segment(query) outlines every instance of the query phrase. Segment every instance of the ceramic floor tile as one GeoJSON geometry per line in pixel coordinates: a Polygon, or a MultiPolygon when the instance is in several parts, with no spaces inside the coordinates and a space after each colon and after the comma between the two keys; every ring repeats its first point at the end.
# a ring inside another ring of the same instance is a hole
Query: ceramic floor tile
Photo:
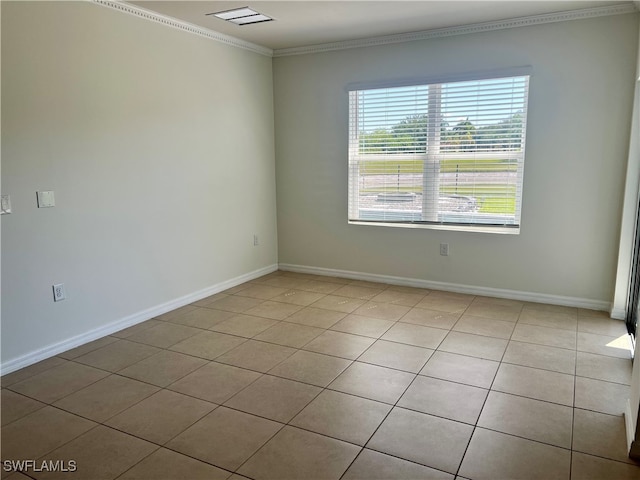
{"type": "Polygon", "coordinates": [[[374,301],[369,301],[354,311],[354,314],[374,318],[385,320],[396,321],[403,317],[410,309],[410,307],[374,301]]]}
{"type": "Polygon", "coordinates": [[[161,387],[165,387],[185,376],[207,363],[204,359],[169,351],[162,351],[126,368],[117,373],[120,375],[156,385],[161,387]]]}
{"type": "Polygon", "coordinates": [[[168,323],[162,323],[128,337],[127,340],[142,343],[160,348],[167,348],[183,340],[198,334],[201,330],[195,328],[182,325],[178,325],[166,322],[168,323]]]}
{"type": "Polygon", "coordinates": [[[437,296],[431,293],[418,303],[415,307],[456,314],[462,314],[469,306],[472,300],[471,299],[465,300],[460,300],[455,297],[437,296]]]}
{"type": "Polygon", "coordinates": [[[51,357],[13,372],[3,375],[0,378],[2,388],[5,388],[13,384],[24,380],[57,366],[67,363],[67,360],[57,357],[51,357]]]}
{"type": "Polygon", "coordinates": [[[571,476],[572,480],[601,480],[605,479],[628,480],[637,480],[640,476],[640,465],[633,465],[609,460],[584,454],[577,452],[573,452],[572,457],[572,461],[571,476]]]}
{"type": "Polygon", "coordinates": [[[297,415],[290,423],[291,425],[359,445],[364,445],[373,434],[391,409],[390,405],[329,390],[325,390],[297,415]]]}
{"type": "Polygon", "coordinates": [[[204,480],[226,480],[229,476],[229,472],[197,460],[161,447],[117,479],[120,480],[144,480],[175,479],[204,480]]]}
{"type": "Polygon", "coordinates": [[[346,285],[337,290],[333,293],[334,295],[365,300],[370,300],[377,295],[381,293],[384,289],[377,286],[363,286],[351,284],[350,285],[346,285]]]}
{"type": "Polygon", "coordinates": [[[261,374],[259,373],[228,365],[224,365],[216,362],[211,362],[167,387],[168,389],[217,404],[223,403],[241,390],[260,378],[261,374]]]}
{"type": "Polygon", "coordinates": [[[211,327],[210,330],[218,332],[247,338],[251,338],[257,335],[278,323],[278,321],[261,317],[257,317],[243,314],[238,314],[211,327]]]}
{"type": "Polygon", "coordinates": [[[276,287],[291,289],[299,288],[306,283],[306,280],[301,278],[291,277],[284,275],[279,275],[279,276],[262,280],[262,279],[256,280],[263,284],[276,287]]]}
{"type": "Polygon", "coordinates": [[[634,463],[628,456],[626,438],[625,421],[622,415],[609,415],[575,408],[574,411],[573,450],[626,463],[634,463]]]}
{"type": "Polygon", "coordinates": [[[505,305],[488,302],[476,302],[471,304],[465,312],[465,315],[480,317],[503,321],[516,322],[519,318],[522,307],[521,305],[505,305]]]}
{"type": "Polygon", "coordinates": [[[330,294],[341,287],[341,284],[339,284],[323,281],[314,280],[310,280],[297,287],[302,290],[320,293],[326,294],[330,294]]]}
{"type": "Polygon", "coordinates": [[[269,374],[289,379],[322,387],[326,387],[330,383],[351,364],[351,361],[339,358],[301,350],[297,352],[280,364],[269,370],[269,374]]]}
{"type": "Polygon", "coordinates": [[[325,296],[325,294],[313,292],[302,290],[289,290],[284,293],[273,298],[272,297],[272,301],[301,306],[306,306],[310,305],[325,296]]]}
{"type": "Polygon", "coordinates": [[[497,361],[501,360],[508,343],[508,340],[451,331],[446,337],[439,346],[437,350],[453,353],[497,361]]]}
{"type": "Polygon", "coordinates": [[[258,480],[309,479],[338,480],[360,451],[360,447],[321,435],[288,426],[283,429],[238,470],[239,473],[258,480]]]}
{"type": "Polygon", "coordinates": [[[627,399],[630,397],[630,386],[581,377],[576,377],[575,388],[575,407],[613,415],[622,415],[625,411],[627,399]]]}
{"type": "MultiPolygon", "coordinates": [[[[113,480],[153,452],[158,446],[118,431],[100,425],[47,455],[47,458],[58,459],[72,459],[76,461],[77,469],[73,476],[79,478],[95,480],[113,480]]],[[[59,472],[43,472],[37,475],[37,480],[57,479],[61,478],[59,472]]]]}
{"type": "Polygon", "coordinates": [[[437,351],[430,358],[419,374],[451,381],[484,388],[490,388],[492,384],[499,366],[499,362],[443,352],[437,351]]]}
{"type": "Polygon", "coordinates": [[[354,360],[357,358],[376,341],[374,338],[366,337],[328,330],[323,333],[307,344],[303,348],[306,350],[344,358],[354,360]]]}
{"type": "Polygon", "coordinates": [[[285,288],[259,284],[253,284],[248,287],[242,290],[235,295],[246,297],[250,297],[264,300],[268,300],[283,294],[288,290],[285,288]]]}
{"type": "Polygon", "coordinates": [[[503,358],[503,362],[542,369],[555,371],[568,374],[574,374],[576,366],[576,353],[572,350],[558,348],[526,343],[511,341],[508,346],[503,358]]]}
{"type": "Polygon", "coordinates": [[[483,407],[488,391],[484,389],[423,376],[418,376],[410,386],[398,402],[398,406],[457,421],[475,425],[483,407]]]}
{"type": "Polygon", "coordinates": [[[265,373],[272,368],[293,354],[296,350],[289,347],[254,340],[250,340],[216,359],[217,362],[228,364],[247,369],[265,373]]]}
{"type": "Polygon", "coordinates": [[[57,355],[59,357],[70,360],[112,343],[118,340],[118,338],[110,336],[106,336],[98,339],[94,341],[89,342],[77,347],[57,355]]]}
{"type": "Polygon", "coordinates": [[[396,402],[404,392],[416,375],[408,373],[377,366],[359,362],[355,362],[347,369],[335,380],[329,386],[329,388],[338,391],[363,397],[370,399],[392,404],[396,402]]]}
{"type": "Polygon", "coordinates": [[[630,385],[631,380],[632,362],[628,360],[582,352],[577,352],[576,375],[600,380],[630,385]]]}
{"type": "Polygon", "coordinates": [[[226,311],[213,309],[214,308],[199,308],[182,315],[171,319],[170,322],[176,324],[203,329],[209,329],[234,315],[234,313],[226,311]]]}
{"type": "Polygon", "coordinates": [[[549,346],[576,350],[576,331],[568,330],[518,323],[511,338],[512,340],[549,346]]]}
{"type": "Polygon", "coordinates": [[[296,415],[321,392],[320,388],[310,385],[281,378],[265,375],[237,394],[225,403],[225,406],[284,423],[288,422],[296,415]]]}
{"type": "Polygon", "coordinates": [[[151,319],[121,330],[110,335],[114,337],[124,339],[132,335],[140,332],[150,328],[156,325],[162,324],[163,322],[159,320],[155,319],[151,319]]]}
{"type": "Polygon", "coordinates": [[[426,293],[405,292],[391,289],[387,289],[371,299],[375,302],[380,302],[411,307],[413,307],[425,297],[426,293]]]}
{"type": "Polygon", "coordinates": [[[630,336],[626,333],[616,337],[593,334],[592,333],[578,332],[577,343],[577,350],[585,352],[620,358],[627,359],[631,359],[632,347],[630,336]]]}
{"type": "Polygon", "coordinates": [[[374,435],[367,445],[368,448],[376,450],[447,472],[456,474],[473,430],[472,426],[416,412],[395,407],[374,435]]]}
{"type": "Polygon", "coordinates": [[[476,296],[472,301],[472,305],[483,304],[507,306],[509,307],[522,309],[525,303],[525,302],[518,300],[509,299],[496,297],[480,296],[476,296]]]}
{"type": "Polygon", "coordinates": [[[432,349],[436,349],[447,335],[448,331],[441,329],[405,323],[395,323],[380,339],[396,342],[432,349]]]}
{"type": "Polygon", "coordinates": [[[67,362],[55,367],[54,367],[20,382],[11,385],[11,390],[45,403],[52,403],[57,400],[77,391],[109,375],[108,373],[88,366],[77,364],[73,362],[67,362]]]}
{"type": "Polygon", "coordinates": [[[87,365],[112,372],[116,372],[124,368],[148,357],[160,351],[157,347],[138,343],[123,339],[76,358],[74,361],[87,365]]]}
{"type": "Polygon", "coordinates": [[[578,322],[578,318],[575,312],[571,313],[548,311],[531,309],[525,307],[522,312],[519,319],[520,323],[540,326],[545,327],[563,329],[572,331],[576,331],[578,322]]]}
{"type": "Polygon", "coordinates": [[[254,338],[257,340],[295,348],[300,348],[324,332],[324,330],[319,328],[285,322],[282,322],[266,330],[254,338]]]}
{"type": "Polygon", "coordinates": [[[367,301],[355,298],[350,298],[342,296],[328,295],[323,298],[313,303],[311,306],[345,313],[351,313],[367,301]]]}
{"type": "Polygon", "coordinates": [[[186,305],[160,315],[155,318],[165,322],[173,320],[175,318],[185,314],[192,311],[197,310],[198,307],[191,305],[186,305]]]}
{"type": "Polygon", "coordinates": [[[0,408],[0,413],[2,426],[6,425],[46,406],[45,404],[35,400],[6,389],[1,389],[0,408]]]}
{"type": "Polygon", "coordinates": [[[276,422],[238,411],[223,407],[219,407],[200,420],[168,443],[167,447],[195,458],[199,459],[228,470],[233,471],[239,467],[282,428],[282,424],[276,422]]]}
{"type": "Polygon", "coordinates": [[[508,321],[497,320],[495,319],[470,315],[466,312],[459,320],[451,330],[455,331],[504,339],[509,339],[515,327],[515,323],[508,321]]]}
{"type": "Polygon", "coordinates": [[[566,374],[507,364],[501,364],[493,384],[492,390],[560,404],[569,406],[573,406],[574,396],[574,377],[566,374]]]}
{"type": "Polygon", "coordinates": [[[108,420],[107,425],[140,438],[159,444],[164,444],[183,431],[214,409],[216,405],[168,390],[161,390],[108,420]]]}
{"type": "Polygon", "coordinates": [[[262,304],[264,300],[233,295],[216,301],[210,304],[209,307],[214,309],[237,313],[244,313],[249,310],[262,304]]]}
{"type": "Polygon", "coordinates": [[[579,315],[578,320],[578,332],[593,333],[591,334],[604,335],[618,337],[627,334],[627,329],[624,321],[609,319],[607,314],[607,318],[599,317],[584,317],[579,315]]]}
{"type": "Polygon", "coordinates": [[[532,302],[525,302],[523,309],[523,311],[530,310],[534,310],[552,312],[556,312],[568,314],[573,315],[577,315],[578,308],[572,307],[532,302]]]}
{"type": "Polygon", "coordinates": [[[477,428],[474,433],[459,472],[461,476],[478,480],[514,479],[529,480],[569,480],[570,472],[571,452],[568,450],[488,430],[477,428]]]}
{"type": "Polygon", "coordinates": [[[201,299],[190,304],[192,306],[202,307],[206,307],[212,303],[220,299],[228,297],[230,295],[220,292],[215,294],[214,294],[201,299]]]}
{"type": "Polygon", "coordinates": [[[571,448],[573,412],[572,408],[565,406],[497,392],[490,392],[478,422],[478,426],[564,448],[571,448]]]}
{"type": "Polygon", "coordinates": [[[376,338],[379,338],[395,323],[392,321],[361,316],[361,315],[350,314],[332,326],[331,330],[376,338]]]}
{"type": "Polygon", "coordinates": [[[461,313],[448,313],[440,311],[421,308],[412,308],[409,312],[400,319],[400,322],[445,329],[446,330],[450,330],[460,317],[461,313]]]}
{"type": "Polygon", "coordinates": [[[50,406],[47,406],[2,427],[1,438],[2,442],[2,459],[36,459],[75,438],[97,425],[93,422],[50,406]]]}
{"type": "Polygon", "coordinates": [[[248,310],[244,313],[251,315],[278,320],[284,320],[296,312],[303,308],[302,306],[272,301],[266,301],[261,304],[248,310]]]}
{"type": "Polygon", "coordinates": [[[200,331],[200,333],[170,347],[171,350],[198,357],[212,360],[229,351],[247,341],[245,338],[209,331],[200,331]]]}
{"type": "Polygon", "coordinates": [[[342,478],[342,480],[396,480],[419,479],[446,480],[453,480],[454,476],[450,474],[398,458],[368,449],[364,449],[350,467],[342,478]]]}
{"type": "Polygon", "coordinates": [[[287,322],[325,329],[330,327],[347,315],[344,313],[311,307],[307,307],[295,313],[287,318],[287,322]]]}
{"type": "Polygon", "coordinates": [[[360,362],[369,363],[377,365],[415,373],[419,372],[433,353],[433,350],[404,344],[382,340],[378,340],[363,354],[358,359],[360,362]]]}
{"type": "Polygon", "coordinates": [[[115,375],[111,375],[56,402],[54,406],[97,422],[102,422],[126,409],[158,391],[158,388],[138,381],[115,375]]]}

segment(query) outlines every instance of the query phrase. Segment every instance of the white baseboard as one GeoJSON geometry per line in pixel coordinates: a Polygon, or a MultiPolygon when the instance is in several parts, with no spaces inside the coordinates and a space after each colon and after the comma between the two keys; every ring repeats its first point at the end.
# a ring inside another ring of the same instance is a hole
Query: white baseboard
{"type": "Polygon", "coordinates": [[[631,406],[630,399],[627,399],[626,404],[625,412],[624,413],[626,432],[627,448],[627,452],[630,452],[633,443],[635,439],[635,426],[632,419],[633,418],[631,406]]]}
{"type": "Polygon", "coordinates": [[[603,311],[609,311],[611,306],[609,302],[576,297],[569,297],[538,293],[461,284],[432,281],[428,280],[384,275],[317,267],[282,263],[278,265],[280,270],[302,273],[345,278],[414,287],[501,298],[582,308],[603,311]]]}
{"type": "Polygon", "coordinates": [[[132,326],[207,297],[277,270],[279,265],[274,264],[253,271],[189,294],[183,296],[109,323],[100,327],[59,342],[6,361],[0,365],[0,373],[4,375],[84,344],[111,334],[128,327],[132,326]]]}
{"type": "Polygon", "coordinates": [[[611,318],[619,320],[625,320],[626,318],[626,310],[623,308],[615,307],[611,309],[610,314],[611,318]]]}

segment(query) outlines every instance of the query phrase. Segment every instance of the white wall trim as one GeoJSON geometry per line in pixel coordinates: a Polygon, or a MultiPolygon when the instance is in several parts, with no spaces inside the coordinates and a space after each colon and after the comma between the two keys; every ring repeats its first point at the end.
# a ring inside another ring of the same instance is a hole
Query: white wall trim
{"type": "Polygon", "coordinates": [[[428,280],[351,271],[280,263],[278,269],[286,271],[345,278],[421,288],[484,296],[567,306],[604,311],[609,311],[610,306],[609,302],[576,297],[570,297],[539,293],[502,289],[461,284],[432,281],[428,280]]]}
{"type": "Polygon", "coordinates": [[[631,404],[630,399],[627,399],[626,406],[624,414],[625,422],[626,433],[627,447],[627,452],[630,452],[633,443],[635,439],[635,425],[633,425],[633,418],[631,404]]]}
{"type": "Polygon", "coordinates": [[[124,2],[109,0],[88,0],[98,5],[116,10],[177,29],[208,38],[212,40],[270,57],[273,55],[273,50],[269,48],[259,45],[231,36],[227,35],[202,27],[195,25],[136,6],[124,2]]]}
{"type": "Polygon", "coordinates": [[[488,22],[399,34],[352,40],[329,43],[300,47],[277,49],[273,50],[273,56],[278,57],[316,53],[347,49],[382,45],[461,35],[535,25],[623,14],[638,13],[633,4],[628,3],[609,6],[590,8],[549,14],[535,15],[504,20],[488,22]]]}
{"type": "Polygon", "coordinates": [[[278,266],[273,264],[216,284],[211,286],[125,317],[84,333],[4,362],[0,366],[1,375],[7,374],[76,347],[111,334],[123,329],[151,319],[180,307],[184,306],[225,290],[276,271],[278,266]]]}

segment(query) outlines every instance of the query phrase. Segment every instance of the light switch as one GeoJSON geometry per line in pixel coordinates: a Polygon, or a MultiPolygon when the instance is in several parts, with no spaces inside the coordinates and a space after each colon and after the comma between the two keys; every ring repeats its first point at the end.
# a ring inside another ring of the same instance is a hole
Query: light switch
{"type": "Polygon", "coordinates": [[[38,208],[43,208],[52,207],[56,206],[55,205],[54,191],[42,191],[37,193],[38,208]]]}
{"type": "Polygon", "coordinates": [[[1,195],[0,198],[0,214],[10,214],[11,212],[11,205],[10,196],[8,195],[1,195]]]}

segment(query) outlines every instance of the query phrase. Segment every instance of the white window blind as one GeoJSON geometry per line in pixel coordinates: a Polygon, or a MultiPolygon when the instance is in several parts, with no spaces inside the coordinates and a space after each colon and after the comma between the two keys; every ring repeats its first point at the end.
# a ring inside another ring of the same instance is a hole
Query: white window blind
{"type": "Polygon", "coordinates": [[[349,222],[354,223],[377,223],[407,225],[479,226],[518,230],[520,221],[529,76],[518,76],[349,91],[349,222]]]}

